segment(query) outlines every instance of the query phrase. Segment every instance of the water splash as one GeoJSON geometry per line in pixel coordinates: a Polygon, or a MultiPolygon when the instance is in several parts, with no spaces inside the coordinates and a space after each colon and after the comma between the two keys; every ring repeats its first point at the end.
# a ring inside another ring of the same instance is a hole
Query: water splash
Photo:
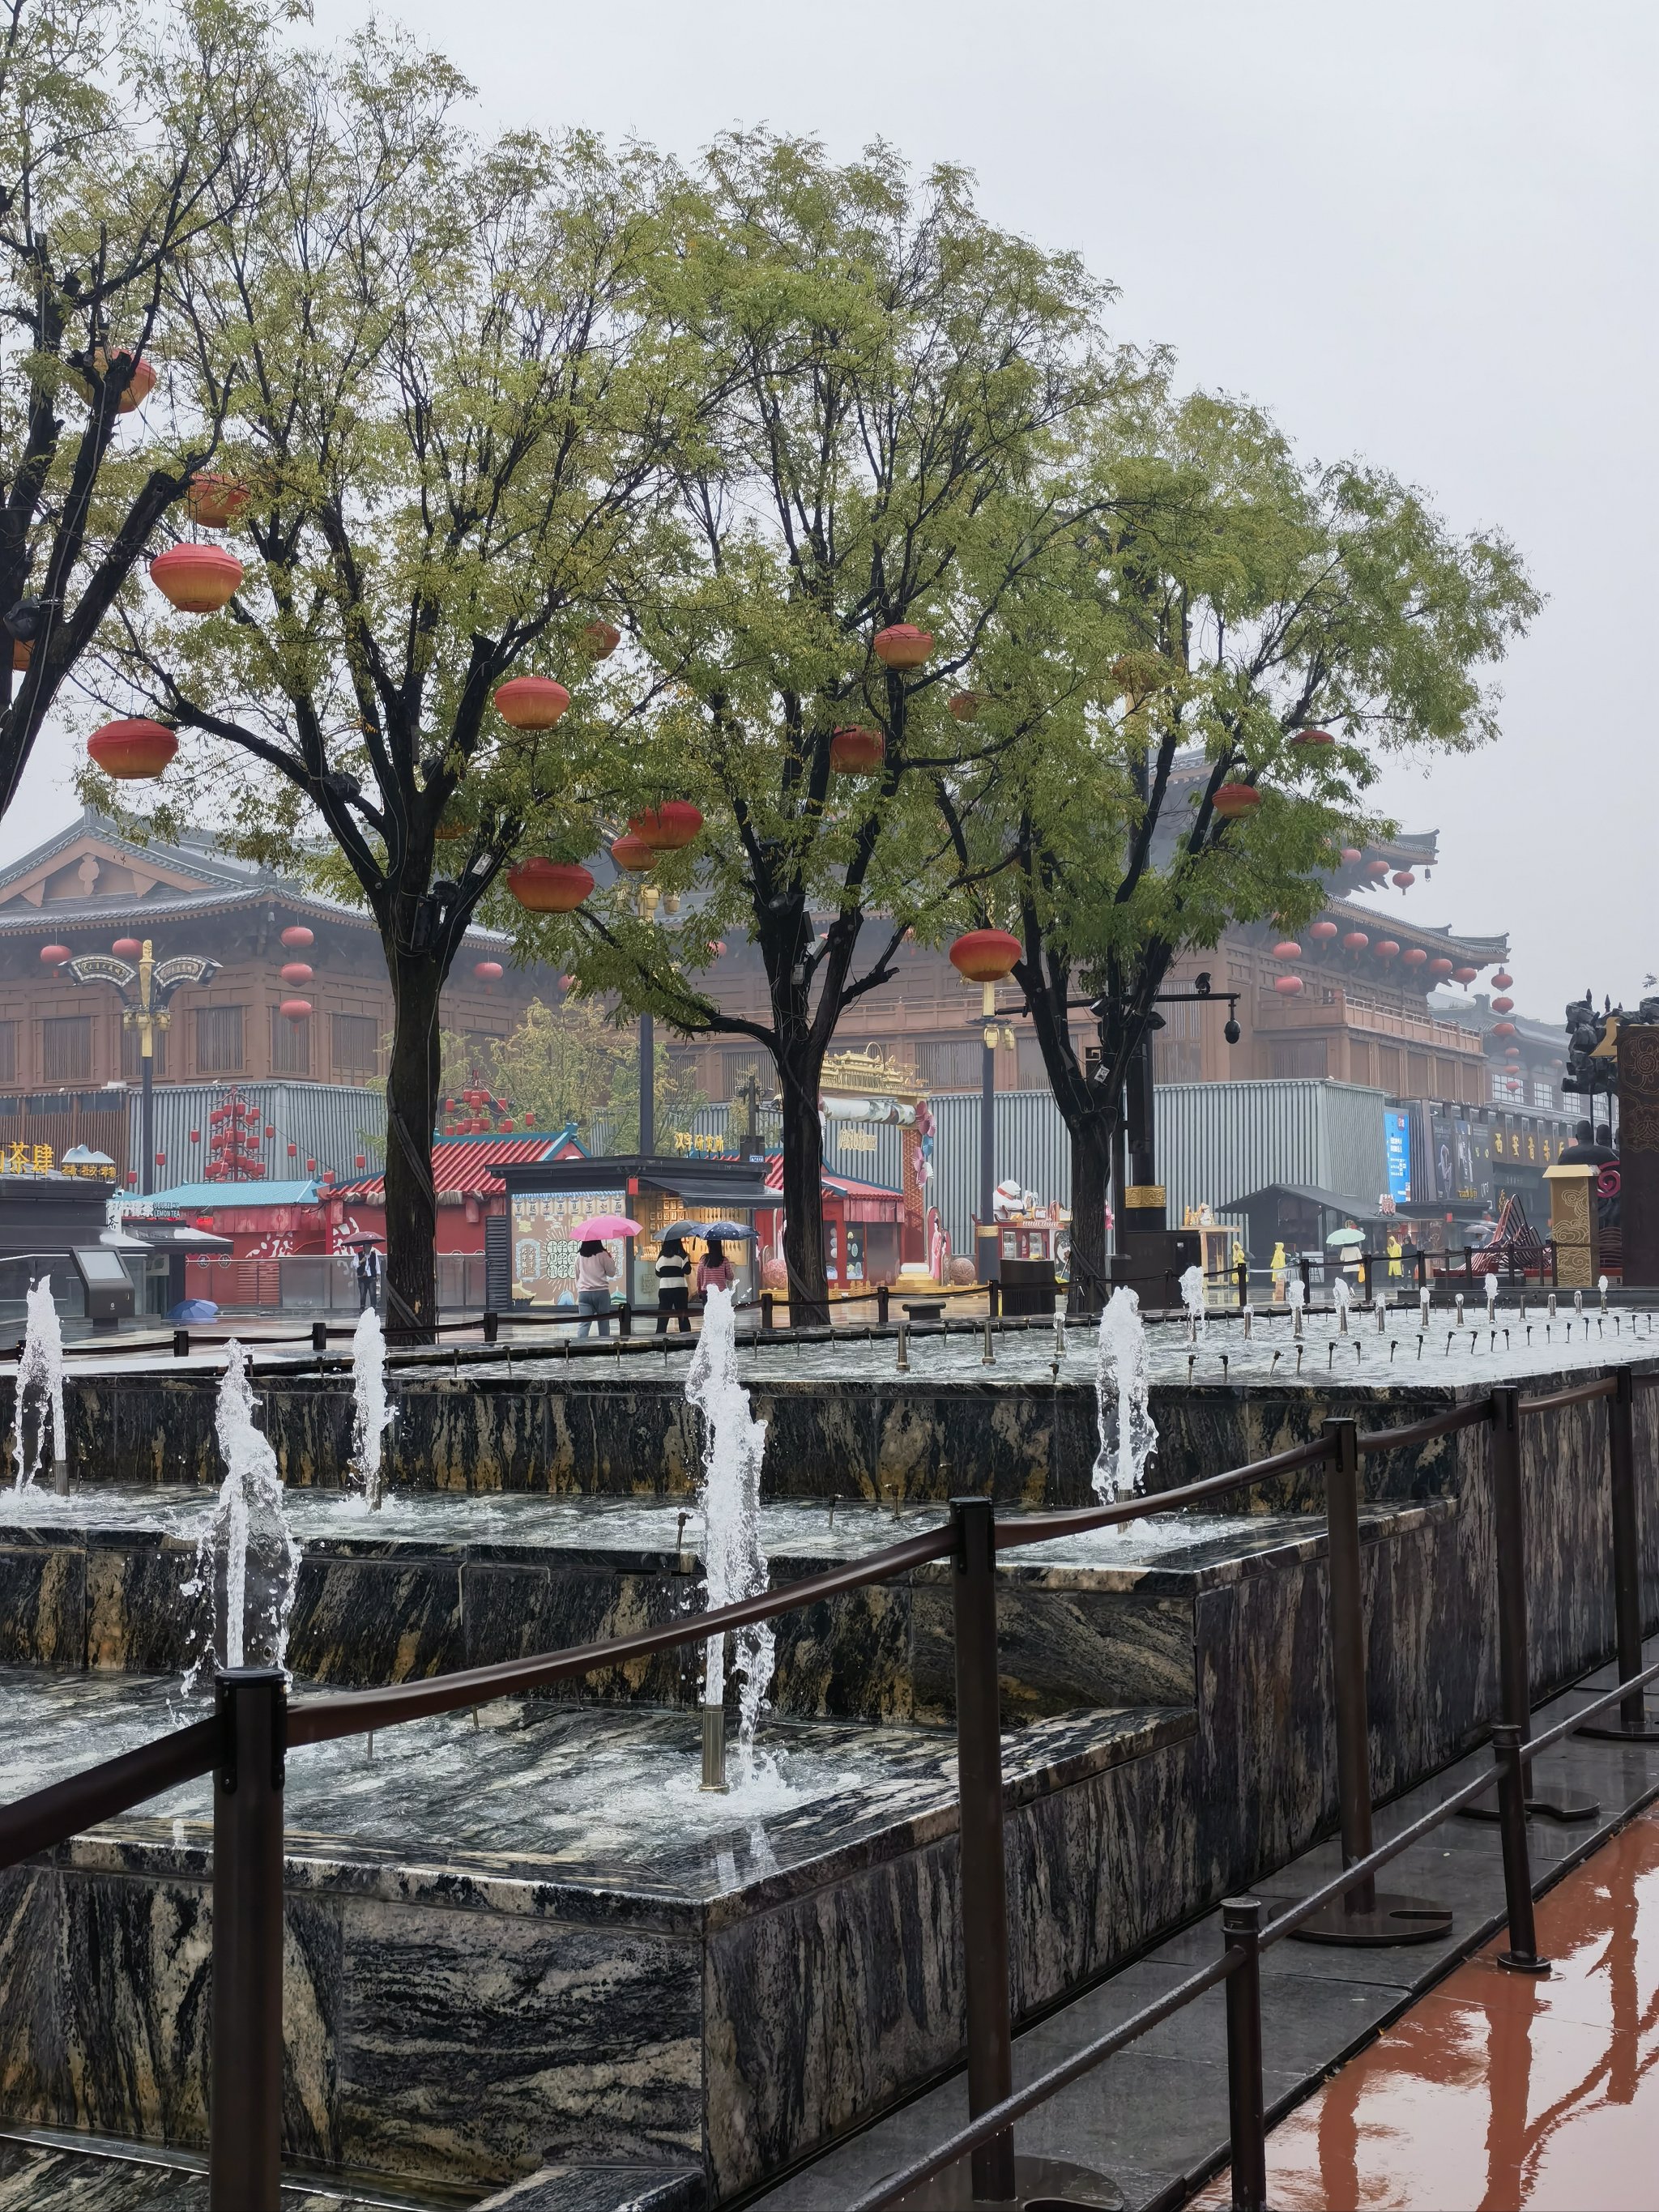
{"type": "Polygon", "coordinates": [[[255,1401],[243,1348],[233,1339],[217,1401],[215,1431],[227,1472],[212,1517],[198,1542],[195,1578],[183,1588],[183,1595],[208,1601],[199,1646],[184,1679],[189,1692],[216,1667],[283,1667],[302,1552],[286,1516],[283,1486],[271,1443],[254,1424],[255,1401]]]}
{"type": "Polygon", "coordinates": [[[1103,1504],[1140,1493],[1143,1486],[1145,1465],[1158,1443],[1158,1432],[1150,1414],[1146,1334],[1135,1291],[1127,1285],[1117,1286],[1103,1312],[1098,1334],[1097,1387],[1101,1443],[1091,1476],[1094,1491],[1103,1504]]]}
{"type": "MultiPolygon", "coordinates": [[[[769,1565],[760,1539],[759,1491],[767,1425],[752,1418],[749,1394],[738,1377],[734,1293],[711,1285],[707,1291],[702,1328],[690,1360],[685,1384],[686,1399],[702,1413],[704,1425],[702,1508],[707,1603],[711,1610],[757,1595],[769,1587],[769,1565]]],[[[739,1742],[746,1761],[751,1758],[754,1732],[774,1669],[775,1638],[769,1623],[761,1623],[736,1631],[736,1668],[739,1681],[739,1742]]],[[[719,1705],[724,1696],[725,1638],[716,1636],[707,1643],[704,1704],[719,1705]]]]}
{"type": "Polygon", "coordinates": [[[1495,1317],[1499,1290],[1498,1277],[1496,1272],[1487,1273],[1484,1279],[1484,1290],[1486,1305],[1488,1324],[1492,1323],[1495,1317]]]}
{"type": "Polygon", "coordinates": [[[43,1463],[49,1414],[54,1462],[65,1459],[67,1446],[64,1396],[64,1359],[61,1328],[47,1274],[26,1291],[26,1333],[17,1370],[15,1400],[14,1486],[18,1492],[32,1486],[43,1463]],[[37,1405],[36,1441],[33,1461],[26,1466],[25,1440],[26,1411],[31,1390],[37,1405]]]}
{"type": "Polygon", "coordinates": [[[1179,1279],[1179,1286],[1188,1320],[1189,1340],[1196,1340],[1205,1336],[1206,1328],[1204,1273],[1200,1267],[1194,1265],[1184,1271],[1179,1279]]]}
{"type": "Polygon", "coordinates": [[[386,1343],[378,1312],[371,1304],[363,1310],[354,1330],[352,1349],[354,1413],[349,1473],[362,1483],[370,1510],[380,1510],[385,1498],[385,1450],[386,1434],[395,1417],[388,1401],[386,1380],[386,1343]]]}
{"type": "Polygon", "coordinates": [[[1333,1309],[1338,1317],[1338,1334],[1346,1337],[1350,1332],[1350,1310],[1352,1301],[1352,1290],[1347,1279],[1339,1272],[1333,1279],[1332,1286],[1333,1309]]]}

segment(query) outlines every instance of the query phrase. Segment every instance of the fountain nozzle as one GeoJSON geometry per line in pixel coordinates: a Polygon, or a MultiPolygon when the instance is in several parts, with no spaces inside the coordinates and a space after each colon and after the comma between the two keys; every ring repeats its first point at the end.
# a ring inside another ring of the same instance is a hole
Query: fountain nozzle
{"type": "Polygon", "coordinates": [[[723,1705],[706,1703],[702,1707],[702,1748],[701,1791],[725,1793],[729,1790],[725,1771],[725,1715],[723,1705]]]}

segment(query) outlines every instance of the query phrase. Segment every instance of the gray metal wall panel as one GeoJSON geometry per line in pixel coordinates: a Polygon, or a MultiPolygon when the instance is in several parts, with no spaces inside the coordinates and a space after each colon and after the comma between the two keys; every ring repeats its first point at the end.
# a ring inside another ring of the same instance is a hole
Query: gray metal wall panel
{"type": "MultiPolygon", "coordinates": [[[[1017,1179],[1045,1205],[1053,1200],[1069,1206],[1071,1197],[1070,1139],[1049,1091],[999,1091],[995,1102],[995,1153],[998,1180],[1017,1179]]],[[[936,1121],[935,1181],[929,1198],[939,1211],[954,1255],[972,1257],[974,1250],[973,1218],[978,1206],[981,1099],[976,1094],[951,1093],[935,1096],[930,1102],[936,1121]]]]}
{"type": "MultiPolygon", "coordinates": [[[[352,1086],[277,1081],[236,1085],[242,1101],[258,1109],[264,1127],[275,1127],[276,1139],[260,1147],[270,1180],[283,1180],[304,1174],[307,1158],[343,1179],[352,1175],[359,1154],[377,1168],[384,1164],[386,1109],[384,1094],[352,1086]],[[287,1146],[295,1146],[295,1158],[290,1162],[287,1146]]],[[[166,1153],[166,1165],[154,1170],[158,1188],[205,1179],[210,1149],[211,1111],[228,1096],[229,1084],[157,1086],[155,1094],[155,1151],[166,1153]]],[[[135,1165],[140,1158],[142,1097],[135,1089],[128,1097],[129,1156],[135,1165]]]]}

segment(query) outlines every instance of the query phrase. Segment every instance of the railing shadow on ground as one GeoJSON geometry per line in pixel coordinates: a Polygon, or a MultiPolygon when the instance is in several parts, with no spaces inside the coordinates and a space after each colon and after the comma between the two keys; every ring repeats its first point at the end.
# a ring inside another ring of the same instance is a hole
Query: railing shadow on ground
{"type": "Polygon", "coordinates": [[[1534,1399],[1509,1386],[1412,1425],[1359,1434],[1352,1419],[1328,1419],[1316,1440],[1151,1497],[1000,1521],[990,1498],[954,1498],[949,1522],[775,1591],[616,1639],[365,1691],[290,1702],[280,1669],[236,1669],[218,1675],[214,1715],[0,1808],[0,1870],[210,1771],[214,1804],[210,2188],[210,2212],[279,2212],[283,2063],[283,1771],[286,1752],[523,1694],[863,1589],[933,1561],[952,1559],[960,1869],[969,2124],[859,2200],[852,2212],[890,2212],[909,2190],[969,2158],[975,2201],[1012,2195],[1014,2123],[1217,1984],[1225,1982],[1233,2205],[1241,2212],[1261,2212],[1266,2202],[1260,1954],[1318,1919],[1324,1940],[1375,1941],[1377,1873],[1445,1820],[1497,1792],[1510,1944],[1502,1963],[1516,1972],[1539,1972],[1526,1822],[1531,1762],[1557,1742],[1621,1709],[1605,1734],[1652,1741],[1644,1695],[1659,1665],[1642,1666],[1639,1512],[1634,1438],[1634,1394],[1659,1383],[1659,1373],[1625,1367],[1534,1399]],[[1324,1470],[1342,1873],[1269,1922],[1255,1897],[1224,1902],[1222,1955],[1115,2029],[1013,2094],[997,1647],[995,1560],[1000,1553],[1212,1501],[1291,1472],[1324,1470]],[[1500,1714],[1492,1733],[1495,1765],[1381,1846],[1374,1847],[1359,1550],[1360,1460],[1485,1425],[1491,1433],[1500,1714]],[[1520,1442],[1524,1419],[1606,1400],[1618,1686],[1536,1737],[1532,1736],[1520,1442]]]}

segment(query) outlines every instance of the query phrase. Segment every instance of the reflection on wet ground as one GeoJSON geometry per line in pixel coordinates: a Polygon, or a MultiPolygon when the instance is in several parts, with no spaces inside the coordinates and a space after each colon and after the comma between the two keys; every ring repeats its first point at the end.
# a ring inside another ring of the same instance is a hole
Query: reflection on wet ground
{"type": "Polygon", "coordinates": [[[1271,2133],[1268,2142],[1269,2199],[1284,2212],[1328,2208],[1536,2208],[1553,2212],[1659,2206],[1659,1814],[1641,1815],[1539,1902],[1539,1946],[1553,1962],[1547,1977],[1509,1974],[1497,1962],[1500,1937],[1451,1975],[1271,2133]]]}

